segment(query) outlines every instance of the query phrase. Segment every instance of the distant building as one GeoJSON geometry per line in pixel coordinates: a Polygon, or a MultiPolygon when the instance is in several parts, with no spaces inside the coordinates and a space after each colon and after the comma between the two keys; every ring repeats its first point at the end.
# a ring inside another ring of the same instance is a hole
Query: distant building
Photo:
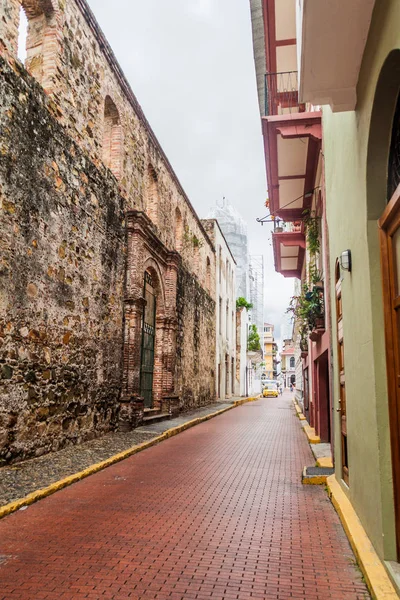
{"type": "Polygon", "coordinates": [[[216,219],[236,262],[236,297],[243,297],[249,301],[249,275],[248,277],[249,265],[248,246],[247,225],[237,210],[224,198],[209,211],[208,219],[216,219]]]}
{"type": "Polygon", "coordinates": [[[264,323],[263,333],[264,339],[264,361],[265,365],[264,370],[266,375],[268,379],[275,379],[277,375],[277,345],[274,339],[274,325],[269,323],[264,323]]]}
{"type": "Polygon", "coordinates": [[[260,338],[261,348],[263,352],[263,338],[264,316],[264,259],[263,255],[251,255],[249,258],[249,281],[250,293],[249,295],[250,301],[253,306],[250,317],[251,323],[256,325],[260,338]]]}
{"type": "Polygon", "coordinates": [[[281,379],[284,387],[289,388],[291,384],[296,385],[296,375],[295,352],[295,348],[292,339],[285,339],[283,342],[283,348],[280,354],[281,358],[281,379]]]}

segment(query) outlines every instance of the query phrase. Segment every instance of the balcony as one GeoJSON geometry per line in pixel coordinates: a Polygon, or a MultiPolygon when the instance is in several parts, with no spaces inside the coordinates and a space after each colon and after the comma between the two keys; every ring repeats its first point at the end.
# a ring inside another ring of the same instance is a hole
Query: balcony
{"type": "MultiPolygon", "coordinates": [[[[262,119],[265,155],[269,195],[269,206],[271,214],[286,221],[302,221],[304,210],[310,209],[312,200],[321,147],[321,112],[293,112],[280,115],[267,116],[262,119]]],[[[286,97],[289,101],[290,96],[289,91],[286,97]]]]}
{"type": "Polygon", "coordinates": [[[300,112],[304,112],[305,106],[298,103],[298,74],[296,70],[276,73],[266,73],[264,79],[264,95],[265,101],[264,116],[279,115],[296,113],[300,112]]]}
{"type": "Polygon", "coordinates": [[[289,222],[285,222],[278,219],[274,223],[274,230],[272,237],[275,267],[275,270],[280,273],[285,277],[294,277],[301,278],[306,246],[304,228],[302,221],[289,222]]]}
{"type": "Polygon", "coordinates": [[[370,25],[375,0],[304,0],[296,0],[297,41],[297,53],[299,76],[299,97],[301,102],[310,102],[315,105],[329,104],[334,112],[354,110],[356,105],[356,89],[363,55],[370,25]]]}

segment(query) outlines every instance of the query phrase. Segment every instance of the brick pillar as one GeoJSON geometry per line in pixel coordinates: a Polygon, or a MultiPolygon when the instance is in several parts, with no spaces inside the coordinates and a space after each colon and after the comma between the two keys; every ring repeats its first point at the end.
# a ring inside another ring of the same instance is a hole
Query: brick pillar
{"type": "Polygon", "coordinates": [[[176,388],[175,369],[176,365],[176,345],[177,323],[176,300],[177,302],[177,285],[178,271],[180,264],[180,257],[178,253],[172,252],[169,257],[168,263],[165,275],[165,294],[166,302],[164,324],[163,379],[163,392],[164,396],[178,396],[178,391],[176,388]]]}

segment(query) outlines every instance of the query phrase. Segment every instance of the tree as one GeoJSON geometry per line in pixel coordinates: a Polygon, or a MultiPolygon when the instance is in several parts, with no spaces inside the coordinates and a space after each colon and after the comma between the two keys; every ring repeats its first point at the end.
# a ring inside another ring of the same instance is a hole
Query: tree
{"type": "Polygon", "coordinates": [[[261,350],[260,341],[260,337],[258,333],[257,328],[255,324],[251,324],[249,329],[248,344],[248,351],[256,351],[261,350]]]}
{"type": "Polygon", "coordinates": [[[246,310],[251,310],[249,309],[253,308],[253,304],[248,302],[244,297],[238,297],[236,301],[236,308],[238,309],[242,307],[246,308],[246,310]]]}

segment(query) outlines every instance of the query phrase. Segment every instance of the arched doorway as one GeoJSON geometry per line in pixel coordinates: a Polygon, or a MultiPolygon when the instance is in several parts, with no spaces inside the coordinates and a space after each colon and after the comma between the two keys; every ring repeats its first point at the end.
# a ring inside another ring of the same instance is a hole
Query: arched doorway
{"type": "Polygon", "coordinates": [[[155,284],[149,271],[146,271],[144,275],[144,289],[143,296],[145,300],[145,305],[143,313],[142,328],[141,362],[140,371],[140,394],[144,399],[144,408],[153,408],[153,390],[155,351],[156,323],[157,300],[155,284]]]}
{"type": "Polygon", "coordinates": [[[386,356],[387,384],[393,479],[393,493],[394,497],[397,558],[400,559],[400,374],[400,50],[394,50],[388,56],[381,71],[376,90],[371,120],[368,154],[367,189],[367,204],[369,220],[379,219],[382,284],[386,356]]]}

